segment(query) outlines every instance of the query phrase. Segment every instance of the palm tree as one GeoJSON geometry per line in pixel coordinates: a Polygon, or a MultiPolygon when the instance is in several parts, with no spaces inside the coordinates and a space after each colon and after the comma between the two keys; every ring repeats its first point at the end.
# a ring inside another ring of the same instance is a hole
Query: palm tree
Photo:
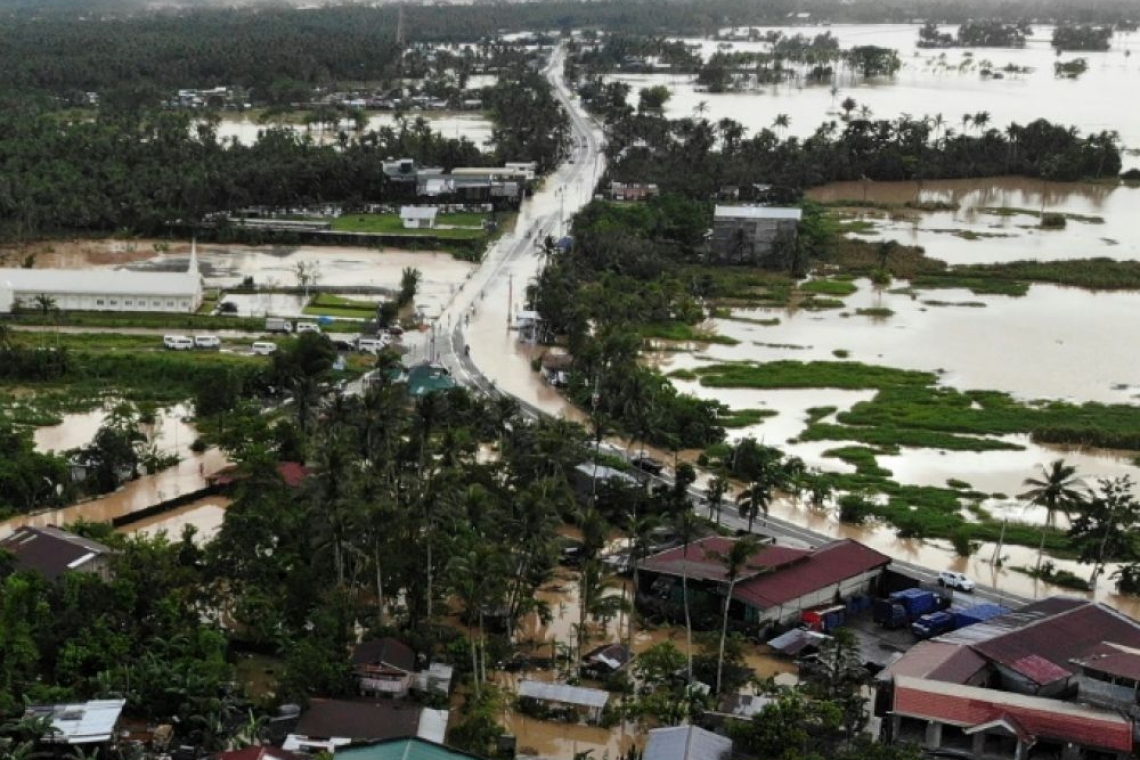
{"type": "Polygon", "coordinates": [[[737,500],[740,517],[748,519],[748,532],[752,531],[755,518],[762,512],[766,520],[772,498],[772,486],[766,476],[759,476],[751,482],[747,488],[738,495],[737,500]]]}
{"type": "Polygon", "coordinates": [[[984,131],[984,127],[990,122],[990,114],[986,111],[980,111],[973,115],[973,124],[978,128],[979,132],[984,131]]]}
{"type": "Polygon", "coordinates": [[[729,490],[730,484],[727,478],[718,476],[710,479],[707,488],[707,497],[709,509],[709,519],[719,523],[721,507],[725,496],[729,490]]]}
{"type": "Polygon", "coordinates": [[[1057,511],[1068,514],[1086,499],[1089,487],[1076,474],[1076,467],[1065,463],[1064,459],[1057,459],[1047,466],[1040,464],[1040,477],[1026,478],[1022,483],[1030,489],[1018,496],[1022,499],[1027,499],[1031,505],[1042,506],[1046,511],[1046,519],[1041,534],[1036,569],[1040,571],[1047,531],[1054,526],[1057,511]]]}
{"type": "Polygon", "coordinates": [[[704,100],[700,100],[693,110],[694,115],[702,117],[708,112],[708,102],[704,100]]]}
{"type": "Polygon", "coordinates": [[[854,111],[858,105],[855,99],[851,97],[847,97],[841,102],[840,106],[844,113],[843,119],[848,120],[850,119],[852,111],[854,111]]]}
{"type": "Polygon", "coordinates": [[[726,642],[729,610],[736,583],[749,561],[758,551],[761,545],[754,536],[746,536],[735,541],[727,553],[711,551],[705,555],[722,563],[725,570],[725,578],[728,584],[722,612],[722,627],[719,645],[717,672],[715,690],[718,695],[721,690],[724,654],[726,642]]]}
{"type": "Polygon", "coordinates": [[[46,294],[41,293],[34,297],[33,302],[35,308],[39,310],[42,316],[46,316],[50,312],[56,309],[57,304],[54,298],[46,294]]]}
{"type": "Polygon", "coordinates": [[[774,118],[773,125],[774,129],[781,130],[782,135],[790,127],[790,117],[786,114],[779,114],[774,118]]]}

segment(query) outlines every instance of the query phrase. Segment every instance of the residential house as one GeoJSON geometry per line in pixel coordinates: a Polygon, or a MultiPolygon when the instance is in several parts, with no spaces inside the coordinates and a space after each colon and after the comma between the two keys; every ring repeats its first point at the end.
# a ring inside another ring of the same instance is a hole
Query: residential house
{"type": "Polygon", "coordinates": [[[388,637],[362,642],[355,647],[351,657],[354,678],[362,695],[373,695],[391,698],[403,698],[407,695],[412,683],[412,677],[415,670],[415,654],[410,647],[396,639],[388,637]]]}
{"type": "Polygon", "coordinates": [[[1140,715],[1136,689],[1140,679],[1140,623],[1107,606],[1082,599],[1051,596],[1015,611],[918,644],[883,672],[877,702],[878,712],[890,714],[891,740],[917,740],[931,751],[952,749],[967,758],[1113,758],[1131,751],[1134,722],[1140,715]]]}
{"type": "Polygon", "coordinates": [[[49,580],[55,580],[68,572],[90,573],[108,581],[111,576],[110,561],[112,550],[106,545],[52,526],[41,528],[24,526],[16,529],[14,533],[0,541],[0,550],[6,550],[14,556],[14,570],[28,570],[37,572],[49,580]]]}
{"type": "Polygon", "coordinates": [[[1127,718],[1116,713],[1057,700],[898,675],[895,679],[891,717],[891,735],[894,741],[917,743],[929,752],[966,758],[1022,760],[1053,758],[1060,760],[1123,760],[1131,756],[1133,747],[1133,724],[1127,718]]]}
{"type": "Polygon", "coordinates": [[[438,208],[429,206],[402,206],[400,212],[400,216],[404,229],[430,229],[435,227],[438,208]]]}
{"type": "Polygon", "coordinates": [[[341,749],[336,754],[337,760],[481,760],[477,756],[449,748],[438,742],[417,738],[394,739],[341,749]]]}
{"type": "Polygon", "coordinates": [[[610,199],[617,201],[642,201],[659,195],[659,186],[654,183],[632,183],[610,182],[607,193],[610,199]]]}
{"type": "Polygon", "coordinates": [[[784,207],[719,205],[715,207],[712,233],[709,245],[709,259],[715,263],[745,264],[763,264],[783,255],[783,248],[795,241],[802,216],[802,209],[784,207]]]}
{"type": "Polygon", "coordinates": [[[126,701],[122,699],[109,699],[75,703],[28,706],[24,713],[24,719],[50,719],[51,730],[40,741],[46,744],[64,744],[74,746],[100,745],[110,742],[116,737],[119,722],[126,701]]]}
{"type": "Polygon", "coordinates": [[[321,749],[328,751],[357,742],[375,741],[391,739],[422,738],[442,743],[446,730],[449,713],[445,710],[430,710],[408,702],[396,701],[368,701],[321,699],[312,699],[306,711],[302,713],[292,734],[284,741],[283,748],[291,751],[321,749]]]}
{"type": "Polygon", "coordinates": [[[425,362],[408,368],[406,374],[407,394],[415,399],[438,391],[446,391],[456,387],[456,382],[447,369],[441,365],[425,362]]]}
{"type": "Polygon", "coordinates": [[[609,491],[641,487],[638,479],[628,473],[609,466],[592,462],[587,462],[578,465],[570,474],[570,478],[577,500],[583,504],[589,503],[597,496],[609,491]]]}
{"type": "Polygon", "coordinates": [[[598,647],[585,654],[582,659],[581,672],[584,677],[598,679],[606,677],[625,669],[634,658],[634,653],[627,645],[615,643],[598,647]]]}
{"type": "Polygon", "coordinates": [[[242,749],[228,751],[219,753],[215,756],[215,760],[308,760],[306,755],[270,746],[253,746],[242,749]]]}
{"type": "Polygon", "coordinates": [[[643,760],[730,760],[732,753],[733,741],[728,738],[696,726],[685,725],[652,729],[648,733],[648,739],[643,755],[643,760]]]}
{"type": "Polygon", "coordinates": [[[603,690],[557,683],[529,680],[524,680],[519,683],[518,692],[523,711],[532,711],[540,704],[544,709],[563,712],[567,715],[579,714],[585,717],[590,723],[598,723],[609,698],[609,693],[603,690]]]}

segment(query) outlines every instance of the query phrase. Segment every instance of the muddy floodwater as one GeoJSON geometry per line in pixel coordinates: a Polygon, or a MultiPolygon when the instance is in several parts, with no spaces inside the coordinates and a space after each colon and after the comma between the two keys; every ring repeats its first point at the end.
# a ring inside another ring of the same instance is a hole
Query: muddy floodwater
{"type": "MultiPolygon", "coordinates": [[[[714,93],[698,91],[692,77],[663,74],[641,75],[619,74],[608,77],[631,84],[631,104],[636,105],[639,89],[665,83],[673,92],[664,109],[669,118],[690,117],[702,102],[705,116],[713,124],[723,118],[732,118],[754,131],[772,127],[777,114],[786,114],[791,120],[786,134],[808,138],[822,122],[841,118],[840,103],[849,96],[868,109],[871,118],[896,119],[905,113],[915,117],[942,115],[947,126],[962,132],[962,115],[988,111],[991,125],[1000,129],[1012,122],[1025,124],[1039,118],[1076,127],[1085,133],[1116,129],[1126,147],[1140,147],[1140,111],[1120,107],[1122,97],[1140,87],[1140,34],[1115,34],[1108,52],[1065,53],[1058,58],[1051,46],[1052,26],[1036,26],[1024,49],[974,49],[918,50],[918,25],[879,25],[760,27],[761,35],[771,31],[809,36],[831,33],[844,49],[860,45],[875,45],[896,49],[903,65],[894,77],[855,81],[847,70],[838,67],[834,94],[831,83],[809,85],[797,80],[744,92],[714,93]],[[1086,58],[1089,70],[1076,80],[1054,77],[1054,61],[1086,58]],[[1010,65],[1029,69],[1028,73],[1003,75],[1003,79],[981,77],[984,61],[997,70],[1010,65]]],[[[768,46],[758,42],[726,42],[728,51],[768,51],[768,46]]],[[[718,42],[706,39],[685,39],[698,46],[706,59],[718,50],[718,42]]],[[[958,27],[946,26],[941,29],[954,35],[958,27]]]]}
{"type": "MultiPolygon", "coordinates": [[[[0,538],[22,526],[62,526],[81,520],[92,522],[113,522],[162,502],[202,490],[208,485],[205,477],[229,464],[224,454],[215,448],[196,454],[189,447],[197,437],[196,429],[187,420],[188,408],[180,405],[160,410],[153,425],[140,425],[140,431],[164,454],[178,454],[180,460],[176,465],[152,474],[147,474],[126,483],[117,491],[59,509],[12,517],[0,523],[0,538]]],[[[222,511],[229,503],[225,497],[208,496],[172,510],[123,527],[122,532],[166,530],[172,538],[178,538],[184,524],[194,524],[199,530],[198,541],[213,535],[221,523],[222,511]]],[[[38,450],[61,452],[89,444],[108,413],[105,408],[65,415],[62,424],[38,428],[33,434],[38,450]]]]}
{"type": "MultiPolygon", "coordinates": [[[[450,253],[341,246],[252,246],[209,243],[197,245],[197,257],[207,287],[234,287],[250,276],[261,287],[294,287],[298,285],[296,274],[298,264],[316,266],[318,285],[380,289],[391,292],[398,291],[403,270],[408,267],[420,270],[422,277],[417,294],[416,303],[444,303],[476,268],[473,263],[456,259],[450,253]]],[[[151,270],[185,270],[189,263],[190,244],[186,242],[90,240],[82,239],[32,247],[37,267],[77,269],[89,268],[151,270]]],[[[257,293],[237,298],[245,313],[259,316],[266,313],[292,315],[300,309],[296,296],[257,293]]]]}
{"type": "Polygon", "coordinates": [[[1070,259],[1108,258],[1116,260],[1140,260],[1140,228],[1134,222],[1134,212],[1140,205],[1140,185],[1080,182],[1058,183],[1019,177],[1001,177],[985,179],[890,182],[836,182],[808,191],[810,199],[828,203],[846,201],[903,206],[908,203],[949,204],[958,207],[953,210],[925,212],[902,208],[890,211],[856,210],[851,216],[874,224],[873,230],[859,236],[871,240],[885,239],[923,247],[928,255],[951,264],[981,264],[1025,260],[1048,261],[1070,259]],[[1040,213],[1069,214],[1065,229],[1041,230],[1040,213]]]}

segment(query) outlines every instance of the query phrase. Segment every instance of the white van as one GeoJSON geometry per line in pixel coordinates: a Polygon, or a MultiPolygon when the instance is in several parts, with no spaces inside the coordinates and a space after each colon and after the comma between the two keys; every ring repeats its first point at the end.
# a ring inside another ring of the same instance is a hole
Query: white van
{"type": "Polygon", "coordinates": [[[277,351],[277,346],[275,343],[264,341],[258,341],[251,344],[251,353],[255,355],[269,355],[277,351]]]}
{"type": "Polygon", "coordinates": [[[164,347],[171,350],[189,350],[194,348],[194,342],[190,337],[175,335],[168,335],[163,338],[164,347]]]}
{"type": "Polygon", "coordinates": [[[385,334],[373,337],[371,336],[362,336],[358,337],[356,342],[357,350],[361,352],[376,354],[391,344],[391,336],[385,334]]]}
{"type": "Polygon", "coordinates": [[[321,328],[317,323],[311,322],[297,322],[295,326],[295,332],[299,334],[308,332],[319,333],[321,332],[321,328]]]}
{"type": "Polygon", "coordinates": [[[199,335],[194,337],[194,344],[196,348],[203,349],[220,349],[221,343],[219,336],[209,335],[199,335]]]}

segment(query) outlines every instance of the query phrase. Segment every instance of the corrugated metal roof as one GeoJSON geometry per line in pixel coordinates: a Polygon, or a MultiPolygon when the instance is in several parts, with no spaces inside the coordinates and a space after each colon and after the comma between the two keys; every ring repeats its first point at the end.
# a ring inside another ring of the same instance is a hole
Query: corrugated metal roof
{"type": "Polygon", "coordinates": [[[448,748],[437,742],[426,741],[422,739],[395,739],[372,744],[349,747],[337,750],[335,755],[338,760],[471,760],[475,756],[448,748]]]}
{"type": "Polygon", "coordinates": [[[614,479],[628,483],[632,485],[636,485],[638,480],[628,473],[621,471],[607,465],[586,462],[579,465],[574,469],[587,477],[591,477],[603,481],[614,479]]]}
{"type": "Polygon", "coordinates": [[[27,294],[31,293],[122,296],[143,295],[190,297],[195,296],[200,292],[201,284],[199,272],[180,272],[136,271],[128,269],[85,269],[81,270],[5,268],[0,270],[0,286],[10,287],[16,294],[27,294]]]}
{"type": "Polygon", "coordinates": [[[649,730],[648,740],[643,756],[643,760],[728,760],[732,752],[733,742],[727,738],[695,726],[676,726],[649,730]]]}
{"type": "Polygon", "coordinates": [[[400,217],[404,219],[429,220],[434,220],[438,213],[438,208],[431,206],[403,206],[400,211],[400,217]]]}
{"type": "Polygon", "coordinates": [[[1041,685],[1052,682],[1069,674],[1068,666],[1072,660],[1086,655],[1103,642],[1115,643],[1134,648],[1140,648],[1140,623],[1105,605],[1086,602],[1001,635],[972,645],[975,651],[994,662],[1011,669],[1041,685]],[[1046,661],[1056,667],[1047,669],[1040,660],[1046,661]]]}
{"type": "Polygon", "coordinates": [[[1017,721],[1020,727],[1032,737],[1052,739],[1123,752],[1132,751],[1132,727],[1130,721],[1114,713],[1076,704],[968,686],[930,681],[901,676],[895,679],[893,712],[898,715],[936,721],[965,728],[973,728],[1008,717],[1017,721]]]}
{"type": "Polygon", "coordinates": [[[799,221],[802,217],[802,210],[797,208],[758,206],[725,206],[719,205],[715,207],[714,218],[719,219],[745,218],[758,219],[792,220],[799,221]]]}
{"type": "Polygon", "coordinates": [[[110,553],[109,547],[60,529],[50,527],[40,528],[24,526],[19,528],[11,535],[0,541],[0,549],[6,549],[14,555],[17,568],[34,570],[50,580],[56,579],[69,570],[80,567],[96,557],[110,553]]]}
{"type": "Polygon", "coordinates": [[[549,683],[531,680],[524,680],[519,683],[518,692],[521,697],[532,698],[537,700],[562,703],[594,708],[603,708],[608,701],[609,693],[602,690],[557,683],[549,683]]]}
{"type": "MultiPolygon", "coordinates": [[[[692,543],[686,548],[678,547],[664,551],[646,558],[642,564],[642,568],[651,572],[680,576],[687,570],[688,577],[695,580],[708,580],[722,582],[727,580],[724,564],[715,555],[726,555],[737,540],[719,536],[711,536],[692,543]]],[[[782,546],[763,546],[748,561],[746,567],[740,571],[739,578],[747,578],[760,572],[778,569],[808,557],[812,551],[782,546]]]]}
{"type": "Polygon", "coordinates": [[[442,744],[445,740],[449,719],[449,712],[445,710],[425,708],[420,715],[417,730],[417,738],[442,744]]]}
{"type": "Polygon", "coordinates": [[[75,745],[107,742],[113,737],[116,725],[125,705],[125,700],[96,700],[80,703],[29,706],[25,712],[25,717],[41,718],[50,716],[53,731],[42,740],[46,742],[75,745]]]}
{"type": "Polygon", "coordinates": [[[1104,643],[1094,648],[1091,654],[1082,658],[1073,660],[1077,664],[1095,671],[1136,681],[1140,681],[1140,650],[1124,647],[1109,643],[1104,643]]]}
{"type": "Polygon", "coordinates": [[[824,589],[861,574],[887,565],[891,561],[889,557],[850,539],[830,542],[816,549],[807,556],[805,560],[783,571],[776,571],[738,584],[734,591],[734,598],[760,609],[767,609],[824,589]]]}

